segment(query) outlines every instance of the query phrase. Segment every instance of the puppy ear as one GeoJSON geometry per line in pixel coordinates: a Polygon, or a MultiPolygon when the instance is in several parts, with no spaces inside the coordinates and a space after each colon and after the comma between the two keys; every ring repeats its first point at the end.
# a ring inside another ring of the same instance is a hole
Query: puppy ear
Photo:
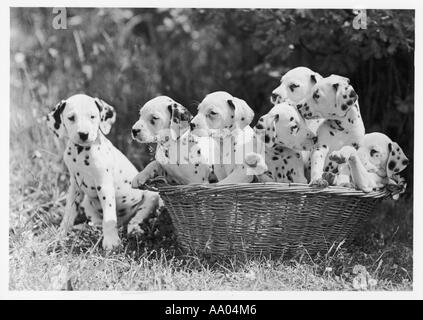
{"type": "Polygon", "coordinates": [[[170,113],[170,129],[171,139],[175,140],[187,129],[188,129],[190,121],[191,121],[192,117],[191,113],[185,107],[175,102],[167,106],[170,113]]]}
{"type": "Polygon", "coordinates": [[[230,107],[230,108],[234,110],[234,125],[240,129],[243,129],[248,125],[250,124],[254,117],[254,112],[244,100],[237,98],[234,97],[233,99],[227,100],[227,102],[230,107]]]}
{"type": "Polygon", "coordinates": [[[316,84],[317,83],[317,79],[315,74],[311,74],[310,79],[312,83],[312,84],[316,84]]]}
{"type": "Polygon", "coordinates": [[[116,114],[115,109],[104,101],[98,98],[94,99],[96,105],[99,110],[100,114],[100,130],[101,130],[103,134],[107,135],[110,131],[112,126],[116,120],[116,114]]]}
{"type": "Polygon", "coordinates": [[[396,142],[393,142],[388,144],[388,149],[389,153],[387,161],[386,168],[387,175],[390,179],[395,174],[397,174],[406,168],[409,162],[409,161],[400,147],[396,142]]]}
{"type": "Polygon", "coordinates": [[[341,78],[343,79],[341,80],[346,82],[337,82],[331,85],[335,91],[335,102],[337,107],[346,112],[352,107],[353,107],[358,98],[358,97],[355,92],[351,85],[349,85],[349,79],[345,78],[341,78]],[[354,92],[354,96],[349,95],[354,92]],[[344,96],[347,95],[347,97],[344,96]]]}
{"type": "Polygon", "coordinates": [[[64,127],[64,125],[62,121],[62,116],[61,118],[64,109],[66,105],[66,101],[62,100],[56,105],[50,113],[46,115],[47,126],[49,127],[56,136],[56,137],[60,138],[64,136],[66,131],[64,127]]]}

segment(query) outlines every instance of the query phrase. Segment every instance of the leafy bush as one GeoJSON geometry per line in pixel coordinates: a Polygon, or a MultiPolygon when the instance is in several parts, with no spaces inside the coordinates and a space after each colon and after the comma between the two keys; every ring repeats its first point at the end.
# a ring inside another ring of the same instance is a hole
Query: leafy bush
{"type": "Polygon", "coordinates": [[[360,98],[360,106],[367,130],[384,132],[401,145],[411,161],[406,177],[411,187],[413,174],[414,64],[414,10],[367,10],[367,29],[357,31],[351,26],[355,15],[353,10],[304,10],[195,9],[68,9],[68,30],[56,30],[52,27],[53,13],[49,8],[11,8],[11,140],[19,140],[18,146],[30,151],[36,146],[51,147],[52,138],[45,130],[41,117],[58,101],[78,92],[101,97],[116,107],[119,117],[111,135],[112,140],[140,169],[151,159],[144,146],[135,145],[131,140],[129,131],[137,116],[139,105],[159,94],[166,94],[185,105],[195,114],[196,105],[208,93],[215,90],[224,90],[245,99],[256,112],[256,119],[270,108],[269,95],[278,82],[281,74],[298,65],[308,66],[325,76],[334,73],[349,77],[360,98]]]}

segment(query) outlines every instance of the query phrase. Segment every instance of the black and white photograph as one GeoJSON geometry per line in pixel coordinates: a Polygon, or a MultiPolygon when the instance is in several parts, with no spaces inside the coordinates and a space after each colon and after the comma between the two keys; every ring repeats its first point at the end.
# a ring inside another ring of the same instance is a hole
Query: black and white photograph
{"type": "Polygon", "coordinates": [[[9,156],[8,275],[9,293],[86,291],[141,292],[187,291],[274,292],[413,292],[414,286],[414,161],[415,45],[416,9],[358,8],[259,8],[203,8],[167,6],[145,7],[108,6],[72,7],[36,7],[10,6],[9,156]]]}

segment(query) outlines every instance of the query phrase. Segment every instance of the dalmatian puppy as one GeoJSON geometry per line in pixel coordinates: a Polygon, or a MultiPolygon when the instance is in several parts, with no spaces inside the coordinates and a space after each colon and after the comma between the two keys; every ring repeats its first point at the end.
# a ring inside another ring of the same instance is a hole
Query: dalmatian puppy
{"type": "Polygon", "coordinates": [[[213,170],[213,166],[209,164],[209,154],[219,146],[213,144],[214,141],[206,137],[204,138],[191,135],[189,131],[189,122],[192,117],[191,113],[184,107],[169,97],[165,96],[160,96],[150,100],[141,107],[139,120],[132,126],[132,135],[135,140],[141,143],[157,143],[155,160],[150,163],[139,173],[135,177],[132,181],[133,188],[141,188],[149,180],[159,176],[165,177],[168,182],[178,184],[187,184],[216,182],[225,177],[223,170],[213,170]]]}
{"type": "Polygon", "coordinates": [[[310,130],[294,105],[287,102],[283,102],[277,104],[265,115],[260,118],[255,128],[258,136],[264,137],[265,145],[265,157],[269,175],[274,182],[308,183],[304,171],[304,162],[301,155],[301,151],[313,150],[312,149],[316,140],[315,134],[310,130]]]}
{"type": "Polygon", "coordinates": [[[129,223],[128,232],[134,231],[142,220],[147,217],[157,207],[159,198],[157,194],[147,191],[135,190],[131,188],[131,178],[136,175],[137,170],[123,154],[105,137],[109,132],[115,120],[115,109],[102,100],[82,94],[78,94],[58,103],[53,110],[46,118],[49,127],[58,138],[64,137],[68,140],[64,155],[64,161],[70,173],[70,184],[68,192],[64,216],[60,228],[60,234],[65,235],[73,225],[79,210],[84,212],[94,225],[102,225],[104,238],[102,244],[106,250],[112,249],[118,246],[120,242],[117,226],[129,223]]]}
{"type": "Polygon", "coordinates": [[[260,175],[265,171],[264,151],[264,146],[257,142],[254,131],[249,125],[253,119],[254,113],[245,101],[223,91],[217,91],[207,95],[198,106],[198,111],[196,116],[191,120],[190,127],[192,134],[203,138],[208,137],[215,140],[215,142],[219,147],[218,151],[212,155],[215,170],[223,171],[224,180],[219,180],[219,184],[232,183],[240,179],[244,182],[251,182],[255,175],[260,175]]]}
{"type": "Polygon", "coordinates": [[[318,81],[312,89],[312,94],[308,97],[302,100],[297,106],[300,113],[305,119],[324,118],[325,120],[319,127],[317,131],[317,142],[311,154],[310,161],[311,180],[309,185],[315,185],[323,187],[327,186],[327,181],[322,178],[323,171],[336,171],[336,164],[329,161],[327,155],[348,145],[357,148],[359,147],[364,136],[365,131],[363,122],[361,118],[357,95],[347,78],[336,75],[332,75],[318,81]]]}
{"type": "Polygon", "coordinates": [[[365,192],[369,192],[375,189],[382,188],[388,184],[395,184],[399,181],[398,174],[405,169],[409,162],[399,145],[383,134],[378,132],[374,132],[365,135],[358,150],[350,146],[345,146],[339,150],[331,153],[330,159],[339,163],[340,172],[333,177],[332,184],[337,185],[351,184],[357,188],[365,192]]]}
{"type": "MultiPolygon", "coordinates": [[[[270,100],[273,105],[275,105],[288,100],[296,104],[311,94],[311,90],[318,81],[322,79],[321,75],[306,67],[301,66],[290,70],[282,76],[279,86],[273,90],[270,100]]],[[[305,121],[306,123],[313,133],[316,133],[317,129],[323,121],[322,119],[310,119],[305,121]]]]}

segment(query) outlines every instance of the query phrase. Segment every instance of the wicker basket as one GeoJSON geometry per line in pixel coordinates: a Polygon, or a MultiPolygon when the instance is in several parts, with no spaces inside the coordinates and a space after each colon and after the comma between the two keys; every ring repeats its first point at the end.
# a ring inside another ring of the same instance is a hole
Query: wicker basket
{"type": "Polygon", "coordinates": [[[289,255],[300,249],[306,249],[310,255],[320,251],[326,252],[330,247],[351,238],[380,200],[390,194],[386,190],[368,193],[340,187],[331,187],[324,189],[314,188],[301,184],[271,183],[246,183],[233,185],[202,184],[194,185],[155,185],[167,207],[177,233],[178,241],[183,248],[197,253],[223,255],[241,254],[246,255],[264,255],[279,256],[283,254],[289,255]]]}

